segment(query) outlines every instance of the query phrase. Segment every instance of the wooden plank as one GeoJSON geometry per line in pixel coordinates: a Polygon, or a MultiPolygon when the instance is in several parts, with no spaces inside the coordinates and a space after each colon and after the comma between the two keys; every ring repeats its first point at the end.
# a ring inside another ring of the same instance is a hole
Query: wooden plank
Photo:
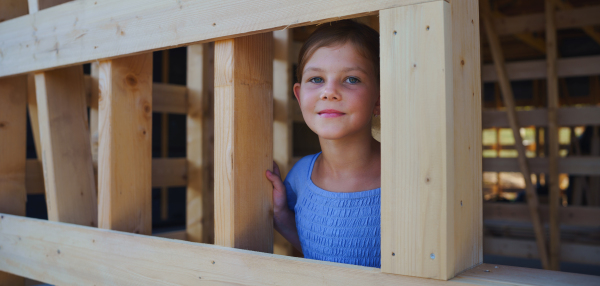
{"type": "Polygon", "coordinates": [[[215,243],[219,245],[272,253],[273,249],[272,185],[265,175],[265,170],[272,170],[273,155],[273,38],[272,32],[215,42],[215,243]]]}
{"type": "Polygon", "coordinates": [[[191,285],[201,282],[217,284],[274,285],[436,285],[501,285],[509,280],[512,285],[563,285],[568,281],[567,285],[598,285],[600,278],[595,276],[504,266],[482,265],[459,275],[450,281],[443,281],[383,273],[379,269],[359,266],[276,255],[157,237],[147,236],[2,214],[0,220],[0,269],[48,283],[59,285],[91,285],[100,283],[106,285],[154,285],[158,284],[191,285]]]}
{"type": "MultiPolygon", "coordinates": [[[[495,203],[487,202],[483,204],[483,220],[493,220],[511,222],[531,222],[526,203],[495,203]]],[[[593,228],[600,228],[600,221],[596,218],[600,217],[600,208],[593,207],[570,206],[562,208],[559,218],[561,225],[586,227],[593,228]]],[[[542,224],[546,224],[549,220],[548,215],[548,205],[540,205],[540,219],[542,224]]]]}
{"type": "MultiPolygon", "coordinates": [[[[600,56],[588,56],[584,57],[578,57],[558,59],[557,62],[557,77],[568,77],[587,76],[600,74],[600,56]]],[[[545,79],[547,75],[546,64],[546,60],[532,60],[530,61],[522,61],[506,63],[506,67],[509,79],[514,81],[519,80],[545,79]]],[[[484,82],[495,82],[499,80],[493,64],[488,64],[483,66],[482,71],[482,78],[484,82]]]]}
{"type": "MultiPolygon", "coordinates": [[[[522,33],[539,32],[544,32],[546,23],[544,13],[535,13],[508,17],[500,19],[494,19],[494,27],[496,28],[498,35],[509,35],[522,33]]],[[[596,16],[600,14],[600,5],[595,6],[581,7],[570,10],[556,11],[556,28],[561,29],[580,28],[586,26],[600,25],[600,19],[596,16]]]]}
{"type": "Polygon", "coordinates": [[[176,231],[166,232],[158,233],[154,233],[153,236],[167,238],[171,239],[184,240],[184,241],[187,240],[186,230],[178,230],[176,231]]]}
{"type": "MultiPolygon", "coordinates": [[[[518,239],[499,238],[489,237],[484,237],[484,253],[487,255],[496,255],[532,259],[539,259],[539,254],[534,241],[518,239]]],[[[562,243],[560,246],[560,253],[561,261],[581,264],[600,265],[600,246],[571,243],[562,243]]]]}
{"type": "MultiPolygon", "coordinates": [[[[292,121],[290,117],[292,99],[291,101],[292,84],[292,45],[293,39],[291,29],[280,30],[273,32],[274,42],[273,81],[273,104],[274,108],[273,113],[274,120],[273,133],[273,159],[278,164],[282,180],[284,180],[292,165],[290,164],[292,157],[292,121]]],[[[279,233],[275,232],[274,243],[275,241],[274,249],[276,254],[293,255],[293,245],[283,238],[279,233]]]]}
{"type": "MultiPolygon", "coordinates": [[[[557,122],[558,126],[567,126],[600,125],[600,107],[592,106],[587,106],[585,107],[561,107],[557,109],[557,122]]],[[[543,108],[536,108],[538,109],[515,111],[521,127],[533,126],[540,127],[548,127],[548,116],[547,109],[543,108]]],[[[484,110],[482,117],[482,128],[491,128],[495,127],[504,128],[510,127],[508,121],[506,111],[492,110],[484,110]]]]}
{"type": "Polygon", "coordinates": [[[439,0],[377,0],[371,1],[351,0],[347,1],[335,0],[323,2],[319,5],[309,2],[300,2],[293,0],[284,0],[277,3],[246,0],[242,2],[233,0],[191,1],[178,2],[157,0],[112,1],[82,0],[60,5],[9,21],[0,23],[0,34],[5,36],[0,46],[4,55],[0,67],[0,77],[5,76],[84,63],[99,59],[106,59],[186,45],[199,42],[207,42],[283,29],[315,24],[336,20],[377,14],[377,10],[439,0]],[[346,8],[340,9],[341,3],[346,8]]]}
{"type": "Polygon", "coordinates": [[[454,243],[454,152],[453,89],[451,9],[449,2],[433,2],[383,10],[380,11],[381,67],[381,96],[382,118],[381,123],[382,155],[381,232],[381,266],[382,272],[446,280],[454,276],[455,255],[453,251],[454,243]],[[408,138],[405,134],[415,134],[408,138]]]}
{"type": "Polygon", "coordinates": [[[559,156],[558,127],[557,120],[558,98],[558,86],[557,67],[556,62],[558,57],[555,13],[556,15],[556,8],[552,0],[545,0],[546,40],[547,82],[548,122],[548,127],[546,130],[549,139],[548,146],[549,153],[548,160],[549,177],[547,176],[549,188],[550,235],[549,252],[549,264],[551,270],[560,270],[560,241],[559,210],[561,197],[559,185],[558,160],[559,156]]]}
{"type": "Polygon", "coordinates": [[[37,157],[40,162],[42,161],[42,154],[38,115],[36,94],[35,85],[35,77],[33,73],[27,75],[28,84],[27,85],[27,91],[28,111],[32,133],[34,141],[36,153],[37,157]]]}
{"type": "MultiPolygon", "coordinates": [[[[152,188],[167,187],[179,187],[187,185],[187,163],[185,158],[154,158],[152,161],[152,188]]],[[[41,162],[33,159],[28,159],[26,165],[26,184],[27,194],[45,194],[41,162]]]]}
{"type": "MultiPolygon", "coordinates": [[[[448,202],[454,204],[454,245],[450,247],[454,252],[454,275],[483,262],[482,239],[483,228],[482,219],[482,159],[481,98],[481,76],[479,6],[477,0],[455,0],[451,2],[452,18],[452,49],[453,91],[451,95],[453,99],[454,161],[453,172],[454,198],[448,202]]],[[[440,136],[437,140],[443,140],[440,136]]]]}
{"type": "MultiPolygon", "coordinates": [[[[594,24],[589,25],[585,25],[581,27],[585,33],[589,35],[594,41],[600,44],[600,33],[596,32],[594,24]]],[[[558,9],[565,10],[570,10],[574,8],[570,3],[557,0],[552,0],[558,9]]],[[[579,20],[581,18],[585,18],[585,14],[590,15],[597,15],[600,11],[600,7],[599,5],[595,12],[589,13],[591,12],[587,10],[595,10],[591,7],[584,7],[588,8],[575,19],[579,20]],[[596,14],[591,14],[594,13],[596,14]]],[[[597,17],[594,17],[593,19],[597,21],[597,17]]],[[[586,17],[591,20],[592,17],[586,17]]]]}
{"type": "Polygon", "coordinates": [[[89,109],[90,127],[90,140],[92,156],[94,162],[98,162],[98,147],[99,133],[98,129],[99,127],[99,84],[99,63],[94,61],[91,65],[91,74],[88,81],[86,81],[86,91],[89,83],[90,97],[88,103],[90,110],[89,109]]]}
{"type": "Polygon", "coordinates": [[[543,232],[539,217],[538,202],[537,194],[533,188],[531,180],[530,171],[520,133],[519,128],[520,126],[516,117],[514,97],[505,66],[505,62],[498,36],[492,23],[490,4],[487,0],[480,0],[480,6],[481,20],[483,21],[491,52],[496,71],[499,76],[499,83],[503,100],[507,110],[508,119],[515,139],[515,147],[518,153],[519,170],[523,175],[526,187],[527,203],[529,207],[536,238],[537,245],[539,250],[541,263],[544,269],[548,269],[549,265],[548,260],[543,232]]]}
{"type": "Polygon", "coordinates": [[[25,184],[26,146],[26,116],[27,76],[17,76],[4,79],[0,79],[0,191],[0,212],[25,216],[26,196],[25,184]]]}
{"type": "Polygon", "coordinates": [[[214,188],[213,167],[214,157],[213,153],[214,123],[214,44],[199,44],[187,47],[187,87],[188,91],[187,132],[187,167],[189,171],[187,186],[186,229],[188,241],[214,244],[214,188]]]}
{"type": "Polygon", "coordinates": [[[98,160],[99,204],[99,227],[104,228],[146,234],[151,234],[151,171],[152,155],[151,151],[152,119],[152,53],[148,53],[109,61],[100,61],[99,74],[100,99],[99,104],[99,156],[98,160]]]}
{"type": "Polygon", "coordinates": [[[42,158],[48,216],[50,220],[86,225],[97,226],[97,195],[91,154],[87,114],[84,92],[83,66],[75,66],[42,73],[35,74],[36,96],[38,107],[39,124],[42,149],[42,158]]]}
{"type": "Polygon", "coordinates": [[[0,6],[3,9],[0,9],[0,23],[20,16],[28,14],[28,6],[26,0],[3,0],[0,6]]]}

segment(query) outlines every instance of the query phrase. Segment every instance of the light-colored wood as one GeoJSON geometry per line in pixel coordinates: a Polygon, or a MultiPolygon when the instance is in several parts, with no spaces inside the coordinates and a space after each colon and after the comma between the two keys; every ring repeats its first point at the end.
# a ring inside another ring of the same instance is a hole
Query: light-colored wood
{"type": "MultiPolygon", "coordinates": [[[[585,106],[583,107],[562,107],[557,109],[557,126],[567,126],[600,125],[600,107],[592,106],[585,106]]],[[[542,127],[548,127],[548,118],[547,109],[541,108],[528,110],[516,111],[516,115],[521,127],[531,126],[542,127]]],[[[491,128],[493,127],[504,128],[510,127],[506,111],[496,110],[484,110],[482,118],[482,128],[491,128]]]]}
{"type": "Polygon", "coordinates": [[[224,246],[273,253],[273,218],[272,185],[265,175],[266,170],[272,170],[273,152],[273,35],[271,32],[215,42],[215,187],[215,244],[224,246]]]}
{"type": "MultiPolygon", "coordinates": [[[[283,181],[291,168],[292,150],[292,121],[290,116],[292,101],[292,57],[291,53],[293,40],[291,29],[286,29],[273,32],[274,44],[273,79],[273,104],[274,108],[273,113],[274,122],[273,131],[273,155],[274,161],[278,164],[283,181]]],[[[293,255],[293,245],[275,231],[274,244],[274,254],[293,255]]]]}
{"type": "Polygon", "coordinates": [[[152,285],[160,284],[183,285],[193,285],[204,282],[211,284],[281,285],[472,285],[599,285],[600,277],[506,266],[482,265],[459,275],[450,281],[443,281],[383,273],[380,269],[276,255],[157,237],[147,236],[8,215],[1,215],[0,224],[0,269],[48,283],[59,285],[152,285]]]}
{"type": "MultiPolygon", "coordinates": [[[[15,76],[4,79],[0,79],[0,211],[5,213],[25,216],[26,196],[25,184],[26,158],[26,129],[27,75],[23,76],[15,76]]],[[[1,279],[0,284],[3,283],[1,279]]]]}
{"type": "MultiPolygon", "coordinates": [[[[493,203],[487,202],[483,204],[483,216],[484,220],[491,220],[511,222],[531,222],[528,212],[527,204],[520,203],[522,204],[493,203]]],[[[600,227],[600,221],[596,218],[600,217],[600,208],[588,207],[578,207],[571,206],[563,208],[559,215],[560,225],[596,228],[600,227]]],[[[540,219],[542,224],[548,223],[548,205],[540,205],[540,219]]]]}
{"type": "Polygon", "coordinates": [[[377,14],[377,10],[439,0],[375,0],[366,2],[361,0],[336,0],[321,2],[319,6],[311,2],[300,2],[293,0],[284,0],[277,3],[246,0],[242,2],[236,0],[188,1],[141,0],[115,1],[79,0],[71,3],[67,3],[8,21],[0,23],[0,35],[4,36],[0,48],[4,55],[0,69],[0,77],[84,63],[99,59],[106,59],[203,42],[207,42],[283,29],[316,24],[330,21],[377,14]],[[117,16],[114,11],[121,11],[117,16]]]}
{"type": "Polygon", "coordinates": [[[35,77],[33,73],[27,75],[28,84],[27,85],[27,93],[28,111],[32,133],[34,141],[36,153],[37,157],[40,162],[42,161],[42,153],[40,136],[38,115],[36,94],[35,85],[35,77]]]}
{"type": "Polygon", "coordinates": [[[547,109],[548,119],[548,126],[547,130],[549,137],[548,147],[549,151],[548,162],[549,176],[548,174],[549,188],[549,214],[550,218],[549,269],[558,271],[560,268],[560,238],[559,219],[560,195],[558,165],[559,150],[557,117],[558,101],[558,82],[556,61],[558,57],[556,31],[556,21],[555,17],[556,11],[553,0],[545,0],[546,31],[546,45],[547,77],[546,81],[547,85],[547,99],[548,105],[547,109]]]}
{"type": "MultiPolygon", "coordinates": [[[[498,35],[507,35],[523,33],[538,32],[543,32],[545,29],[545,17],[544,13],[538,13],[534,14],[530,14],[514,16],[498,19],[494,19],[493,23],[498,35]]],[[[600,25],[600,20],[597,16],[600,12],[600,5],[585,7],[580,7],[570,10],[556,11],[556,29],[562,29],[579,28],[589,26],[600,25]]]]}
{"type": "MultiPolygon", "coordinates": [[[[89,78],[90,80],[85,82],[89,82],[90,98],[88,102],[90,110],[89,109],[90,127],[90,137],[92,157],[94,162],[98,162],[98,150],[99,130],[98,132],[99,124],[99,82],[99,62],[92,62],[91,65],[91,74],[89,78]]],[[[86,85],[86,91],[87,89],[87,83],[86,85]]]]}
{"type": "Polygon", "coordinates": [[[83,66],[74,66],[35,74],[36,97],[38,106],[39,125],[42,151],[42,158],[48,216],[49,220],[92,226],[98,226],[97,209],[97,196],[91,152],[87,113],[84,90],[83,66]]]}
{"type": "MultiPolygon", "coordinates": [[[[578,57],[558,59],[556,63],[557,67],[557,77],[566,77],[587,76],[600,74],[600,56],[586,56],[584,57],[578,57]]],[[[547,76],[546,60],[531,60],[529,61],[523,61],[506,63],[506,67],[509,79],[512,80],[524,80],[545,79],[547,76]]],[[[484,82],[495,82],[499,80],[493,64],[488,64],[483,66],[482,71],[482,78],[484,82]]]]}
{"type": "Polygon", "coordinates": [[[134,56],[107,61],[100,61],[99,65],[99,123],[98,177],[99,187],[99,227],[104,228],[146,234],[150,234],[152,224],[151,207],[151,171],[152,155],[151,151],[152,119],[152,53],[148,53],[134,56]]]}
{"type": "MultiPolygon", "coordinates": [[[[539,254],[534,241],[515,239],[484,237],[484,253],[487,255],[496,255],[522,258],[533,259],[539,259],[539,254]]],[[[560,246],[561,261],[581,264],[600,265],[600,247],[596,245],[590,245],[570,243],[562,243],[560,246]]]]}
{"type": "Polygon", "coordinates": [[[442,1],[388,9],[380,11],[381,67],[381,103],[382,109],[381,132],[382,145],[381,212],[381,266],[382,272],[446,280],[454,276],[455,253],[454,220],[454,120],[451,9],[450,4],[442,1]],[[404,134],[413,134],[410,138],[404,134]]]}
{"type": "Polygon", "coordinates": [[[540,259],[544,268],[548,269],[549,265],[548,260],[543,232],[539,217],[538,201],[537,194],[533,188],[528,163],[525,155],[525,151],[519,129],[521,129],[516,117],[514,97],[505,65],[505,62],[498,36],[493,25],[491,16],[490,3],[486,0],[479,0],[480,6],[481,20],[483,21],[497,74],[499,75],[499,83],[502,93],[503,100],[506,107],[509,123],[515,139],[515,145],[518,155],[519,169],[523,175],[526,187],[527,203],[529,207],[536,238],[540,259]]]}
{"type": "Polygon", "coordinates": [[[187,186],[186,230],[188,240],[193,242],[214,243],[214,187],[213,168],[214,156],[213,152],[214,124],[214,44],[200,44],[188,46],[187,51],[187,87],[188,91],[187,132],[187,169],[189,170],[187,186]]]}

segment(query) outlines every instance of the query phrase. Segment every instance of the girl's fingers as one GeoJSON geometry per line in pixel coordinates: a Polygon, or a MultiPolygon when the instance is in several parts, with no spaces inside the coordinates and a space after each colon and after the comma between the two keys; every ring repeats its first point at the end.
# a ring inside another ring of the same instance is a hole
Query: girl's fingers
{"type": "Polygon", "coordinates": [[[274,161],[273,160],[273,165],[274,173],[278,176],[280,176],[280,170],[276,162],[274,161]]]}
{"type": "Polygon", "coordinates": [[[285,190],[285,187],[279,176],[267,170],[267,178],[272,182],[275,189],[281,190],[285,190]]]}

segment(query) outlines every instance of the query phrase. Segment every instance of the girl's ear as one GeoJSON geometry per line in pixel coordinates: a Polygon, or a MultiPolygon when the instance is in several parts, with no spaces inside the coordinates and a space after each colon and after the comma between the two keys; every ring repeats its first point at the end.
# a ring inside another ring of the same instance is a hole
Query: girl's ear
{"type": "Polygon", "coordinates": [[[301,87],[300,83],[295,83],[293,87],[293,91],[296,98],[299,104],[300,104],[300,87],[301,87]]]}

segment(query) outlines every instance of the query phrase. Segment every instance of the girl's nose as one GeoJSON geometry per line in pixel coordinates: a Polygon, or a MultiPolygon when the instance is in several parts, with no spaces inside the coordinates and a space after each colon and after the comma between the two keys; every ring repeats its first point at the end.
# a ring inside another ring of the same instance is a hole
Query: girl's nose
{"type": "Polygon", "coordinates": [[[341,100],[341,94],[338,93],[338,89],[336,83],[335,83],[331,81],[325,86],[320,98],[322,100],[341,100]]]}

